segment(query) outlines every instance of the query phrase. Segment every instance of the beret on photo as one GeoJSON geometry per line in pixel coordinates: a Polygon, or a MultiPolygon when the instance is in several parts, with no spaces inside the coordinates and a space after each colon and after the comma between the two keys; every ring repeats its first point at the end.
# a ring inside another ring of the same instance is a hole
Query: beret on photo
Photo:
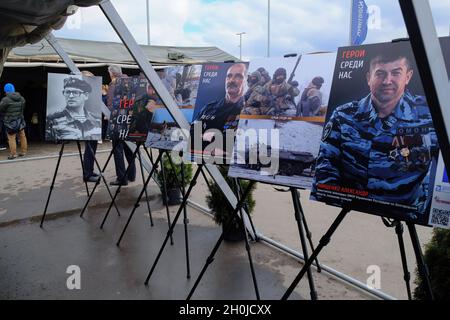
{"type": "Polygon", "coordinates": [[[65,79],[64,80],[64,89],[68,87],[75,88],[77,88],[83,91],[84,92],[90,93],[92,91],[92,87],[86,81],[78,79],[79,78],[70,77],[65,79]]]}

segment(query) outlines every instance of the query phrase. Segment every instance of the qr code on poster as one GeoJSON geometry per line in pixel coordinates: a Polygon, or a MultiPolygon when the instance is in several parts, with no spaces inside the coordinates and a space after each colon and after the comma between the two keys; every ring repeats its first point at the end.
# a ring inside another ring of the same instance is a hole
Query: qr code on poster
{"type": "Polygon", "coordinates": [[[439,227],[449,228],[450,226],[450,211],[441,209],[433,208],[431,215],[430,221],[431,223],[429,224],[439,227]]]}

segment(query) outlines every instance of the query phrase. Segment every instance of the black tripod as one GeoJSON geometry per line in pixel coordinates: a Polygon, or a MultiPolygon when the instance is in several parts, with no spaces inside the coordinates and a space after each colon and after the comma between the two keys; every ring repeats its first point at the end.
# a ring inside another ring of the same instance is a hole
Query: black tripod
{"type": "MultiPolygon", "coordinates": [[[[186,264],[187,266],[187,279],[191,279],[190,269],[189,246],[188,228],[189,220],[187,216],[187,210],[185,205],[183,211],[183,218],[185,241],[186,264]]],[[[185,166],[184,161],[181,161],[181,185],[176,173],[176,169],[172,159],[170,156],[169,152],[165,151],[169,160],[171,167],[175,175],[176,180],[181,192],[183,200],[186,194],[185,185],[185,166]]],[[[180,159],[183,159],[183,153],[181,150],[180,155],[180,159]]],[[[206,182],[209,187],[209,182],[206,180],[206,182]]],[[[205,173],[202,171],[203,175],[205,173]]],[[[205,179],[207,178],[204,176],[205,179]]]]}
{"type": "MultiPolygon", "coordinates": [[[[143,171],[142,166],[142,161],[141,157],[139,153],[141,145],[142,146],[143,146],[143,142],[138,141],[137,143],[136,141],[136,148],[132,155],[131,161],[129,162],[125,173],[125,177],[127,177],[131,169],[131,167],[137,156],[141,167],[141,171],[143,171]]],[[[101,224],[100,229],[103,229],[103,227],[108,217],[110,212],[113,205],[115,205],[115,201],[117,197],[121,190],[122,185],[120,184],[117,189],[114,195],[106,213],[103,219],[101,224]]],[[[144,191],[147,197],[147,204],[149,209],[150,221],[152,225],[152,219],[147,191],[146,188],[144,191]]],[[[145,177],[143,176],[143,180],[145,180],[145,177]]],[[[125,143],[123,140],[121,143],[125,143]]],[[[128,147],[125,144],[124,147],[128,147]]]]}
{"type": "MultiPolygon", "coordinates": [[[[136,210],[139,206],[139,203],[143,195],[146,191],[148,185],[154,174],[157,170],[160,163],[161,165],[161,175],[163,184],[162,189],[165,200],[166,212],[170,228],[170,215],[167,198],[167,194],[165,184],[166,179],[165,178],[165,170],[162,159],[164,152],[159,151],[159,155],[154,163],[152,159],[152,169],[149,174],[146,180],[144,180],[144,184],[142,189],[137,199],[132,211],[129,216],[127,221],[116,244],[118,246],[119,246],[126,231],[134,215],[136,210]]],[[[145,148],[146,152],[150,159],[149,151],[145,148]]],[[[171,238],[171,244],[173,244],[173,240],[171,238]]]]}
{"type": "MultiPolygon", "coordinates": [[[[62,141],[61,149],[60,149],[56,167],[53,177],[45,207],[41,220],[40,226],[42,229],[49,203],[54,187],[61,160],[62,157],[64,152],[64,148],[67,141],[62,141]]],[[[80,141],[76,141],[79,153],[80,160],[83,174],[83,177],[85,171],[82,157],[80,141]]],[[[86,180],[85,182],[84,181],[87,194],[88,197],[89,195],[89,191],[86,180]]]]}
{"type": "Polygon", "coordinates": [[[421,277],[425,282],[425,286],[427,289],[427,296],[428,300],[434,300],[434,296],[433,292],[429,273],[428,268],[425,263],[420,244],[416,229],[414,224],[410,222],[406,222],[410,235],[417,263],[419,273],[421,277]]]}
{"type": "MultiPolygon", "coordinates": [[[[313,252],[290,286],[282,297],[282,300],[287,300],[303,277],[316,258],[322,250],[330,241],[332,236],[345,217],[350,212],[350,208],[343,208],[339,214],[325,234],[321,239],[317,248],[313,252]]],[[[421,249],[420,244],[414,224],[408,221],[407,224],[410,234],[417,262],[419,273],[424,280],[426,285],[428,295],[428,299],[433,300],[434,298],[431,286],[428,270],[424,261],[421,249]]]]}
{"type": "MultiPolygon", "coordinates": [[[[208,267],[214,261],[214,257],[224,239],[224,233],[226,233],[230,230],[233,225],[233,221],[235,218],[239,219],[243,222],[243,218],[242,209],[245,204],[246,199],[250,193],[255,182],[250,180],[249,184],[242,194],[237,194],[238,201],[236,206],[231,216],[228,221],[225,225],[222,233],[215,245],[200,273],[196,281],[187,298],[187,300],[190,300],[208,267]],[[240,211],[240,216],[236,215],[240,211]]],[[[247,231],[245,231],[245,247],[248,255],[252,277],[253,282],[256,296],[257,300],[260,300],[260,296],[255,273],[252,260],[250,247],[248,239],[247,231]]]]}
{"type": "Polygon", "coordinates": [[[390,228],[395,227],[395,231],[397,235],[399,245],[402,264],[404,276],[404,280],[406,285],[408,300],[412,300],[412,297],[410,285],[410,273],[408,269],[408,265],[407,262],[404,242],[403,235],[403,231],[404,231],[402,223],[398,220],[390,221],[386,218],[382,218],[382,220],[385,225],[390,228]]]}
{"type": "MultiPolygon", "coordinates": [[[[95,163],[100,173],[101,180],[100,178],[95,184],[80,214],[80,217],[84,217],[83,216],[91,200],[94,193],[101,181],[104,183],[111,198],[113,200],[113,196],[111,192],[107,182],[104,176],[104,173],[112,157],[117,146],[117,145],[113,146],[113,147],[107,159],[107,160],[102,169],[100,167],[92,148],[90,144],[87,144],[87,146],[93,154],[95,163]]],[[[116,210],[119,216],[120,216],[120,212],[115,202],[115,200],[113,203],[116,210]]]]}
{"type": "MultiPolygon", "coordinates": [[[[312,238],[312,234],[309,229],[305,215],[301,205],[300,198],[300,194],[297,189],[291,187],[291,188],[284,190],[285,189],[273,188],[280,192],[291,192],[292,197],[294,206],[295,213],[295,217],[297,224],[299,232],[301,239],[303,232],[303,227],[305,228],[304,232],[306,233],[306,237],[310,246],[311,250],[314,251],[315,249],[312,238]],[[296,196],[293,194],[296,193],[296,196]],[[302,225],[298,224],[301,223],[302,225]]],[[[317,258],[315,260],[318,274],[322,271],[321,267],[317,258]]],[[[305,262],[307,259],[305,256],[305,262]]]]}
{"type": "MultiPolygon", "coordinates": [[[[177,222],[182,210],[184,215],[185,246],[186,252],[187,273],[187,277],[189,280],[191,276],[190,273],[189,250],[188,233],[187,226],[189,222],[187,215],[186,204],[193,186],[195,186],[199,175],[201,173],[210,191],[211,190],[211,186],[207,178],[201,165],[200,164],[193,178],[187,192],[185,189],[184,166],[184,162],[181,162],[182,183],[180,184],[177,177],[178,186],[181,186],[183,199],[178,212],[171,226],[170,227],[165,240],[157,256],[145,281],[145,285],[148,285],[150,279],[155,269],[164,250],[168,240],[173,234],[173,230],[177,222]]],[[[175,167],[171,158],[169,154],[167,154],[170,163],[173,171],[175,171],[175,167]]],[[[180,155],[181,159],[183,156],[182,151],[180,155]]]]}
{"type": "MultiPolygon", "coordinates": [[[[308,254],[308,250],[304,232],[303,225],[305,226],[306,231],[309,235],[308,236],[312,250],[314,251],[314,249],[311,238],[311,235],[307,227],[306,222],[300,200],[300,195],[297,189],[293,188],[290,188],[291,193],[295,212],[295,216],[299,232],[302,249],[305,261],[307,261],[309,257],[308,254]]],[[[317,292],[316,292],[313,278],[311,268],[308,268],[307,272],[308,280],[310,291],[311,300],[317,300],[317,292]]],[[[316,264],[319,270],[320,266],[316,257],[316,264]]]]}

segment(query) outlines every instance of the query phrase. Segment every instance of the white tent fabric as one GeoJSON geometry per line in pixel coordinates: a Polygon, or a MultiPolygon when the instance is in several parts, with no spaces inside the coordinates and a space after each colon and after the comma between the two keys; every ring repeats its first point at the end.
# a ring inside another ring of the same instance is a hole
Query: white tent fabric
{"type": "MultiPolygon", "coordinates": [[[[123,44],[119,43],[57,38],[59,43],[65,51],[75,62],[90,63],[110,63],[135,64],[133,59],[123,44]]],[[[150,62],[157,65],[180,64],[190,64],[210,62],[220,62],[232,60],[236,61],[240,60],[216,47],[185,47],[153,46],[141,45],[150,62]]],[[[38,61],[53,62],[58,62],[60,58],[49,44],[44,39],[37,43],[15,48],[10,52],[7,61],[13,62],[24,61],[34,62],[38,61]]]]}

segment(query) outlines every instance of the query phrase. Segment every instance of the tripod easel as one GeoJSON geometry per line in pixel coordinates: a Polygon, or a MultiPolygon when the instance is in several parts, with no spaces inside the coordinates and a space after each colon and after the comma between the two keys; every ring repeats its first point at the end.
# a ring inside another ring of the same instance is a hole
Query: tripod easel
{"type": "MultiPolygon", "coordinates": [[[[152,158],[147,148],[143,148],[152,162],[152,169],[149,174],[147,178],[143,180],[144,185],[130,214],[127,221],[117,242],[116,245],[119,246],[126,231],[134,215],[136,210],[139,206],[139,203],[143,195],[146,191],[148,185],[154,174],[158,168],[159,164],[161,164],[161,172],[163,180],[163,183],[165,183],[165,176],[164,165],[162,164],[162,160],[163,152],[160,151],[158,156],[155,162],[153,162],[152,158]]],[[[168,219],[170,225],[170,214],[167,201],[166,202],[166,212],[168,219]]],[[[167,198],[166,187],[163,191],[165,197],[167,198]]],[[[173,245],[173,239],[172,242],[173,245]]]]}
{"type": "MultiPolygon", "coordinates": [[[[103,167],[104,168],[101,168],[98,162],[91,146],[91,145],[87,144],[87,147],[91,149],[90,150],[94,158],[95,163],[98,169],[100,174],[100,178],[95,184],[80,214],[80,217],[83,217],[84,213],[88,206],[96,189],[102,180],[106,187],[109,195],[113,200],[113,197],[107,182],[104,176],[104,173],[112,157],[117,146],[117,145],[113,146],[113,147],[108,157],[106,162],[103,167]]],[[[120,212],[115,202],[114,201],[114,206],[118,214],[118,216],[120,216],[120,212]]]]}
{"type": "MultiPolygon", "coordinates": [[[[132,155],[131,161],[129,162],[125,173],[125,177],[127,177],[131,169],[131,167],[137,157],[138,157],[140,165],[141,172],[143,175],[142,159],[140,153],[139,154],[140,148],[144,143],[140,141],[139,141],[137,142],[136,143],[136,148],[132,155]]],[[[108,217],[113,205],[115,205],[115,201],[117,197],[121,190],[122,185],[120,184],[117,189],[114,195],[106,213],[103,219],[101,224],[100,229],[103,229],[103,227],[108,217]]],[[[149,210],[150,222],[152,226],[153,224],[152,215],[151,213],[148,196],[146,188],[144,191],[146,195],[147,205],[149,210]]],[[[123,143],[125,148],[127,148],[125,141],[122,141],[118,143],[123,143]]],[[[144,174],[141,179],[145,180],[144,174]]],[[[150,174],[150,178],[151,176],[153,174],[150,174]]]]}
{"type": "MultiPolygon", "coordinates": [[[[308,253],[304,230],[303,227],[305,228],[312,250],[315,250],[312,241],[311,234],[307,225],[301,205],[298,190],[294,188],[290,188],[295,212],[295,216],[300,236],[301,243],[305,259],[305,262],[308,258],[308,253]]],[[[196,282],[190,292],[187,299],[189,300],[192,296],[196,289],[207,268],[212,262],[214,260],[214,256],[220,245],[223,239],[223,234],[222,234],[211,253],[196,282]]],[[[247,193],[243,193],[239,192],[240,186],[238,179],[234,179],[237,190],[238,205],[235,210],[240,212],[240,219],[243,220],[242,207],[245,206],[245,198],[249,195],[248,190],[250,190],[255,181],[250,181],[250,185],[248,186],[247,193]]],[[[252,272],[253,281],[257,298],[259,300],[259,294],[253,267],[253,263],[251,257],[247,235],[246,232],[246,247],[252,272]]],[[[317,296],[311,270],[308,267],[308,279],[310,288],[310,292],[312,300],[316,300],[317,296]]],[[[319,273],[321,270],[317,259],[315,259],[319,273]]],[[[250,220],[253,229],[254,229],[253,222],[250,220]]],[[[230,227],[227,225],[224,230],[230,227]]]]}
{"type": "MultiPolygon", "coordinates": [[[[314,250],[314,247],[312,243],[311,235],[308,229],[301,204],[300,199],[300,195],[297,189],[293,188],[290,188],[291,193],[294,206],[296,220],[299,232],[302,249],[305,261],[309,260],[308,259],[308,250],[305,237],[303,226],[305,227],[312,250],[314,250]]],[[[310,291],[311,300],[317,300],[317,292],[316,292],[313,278],[311,268],[308,268],[307,273],[308,280],[310,291]]],[[[316,258],[316,263],[319,273],[320,271],[320,266],[318,261],[316,258]]]]}
{"type": "MultiPolygon", "coordinates": [[[[53,190],[60,164],[64,151],[65,144],[69,142],[64,140],[63,139],[62,143],[58,158],[57,163],[50,188],[45,207],[41,220],[40,226],[42,229],[44,223],[47,212],[48,207],[53,190]]],[[[85,171],[84,168],[83,159],[81,151],[81,148],[80,141],[76,141],[80,159],[83,176],[85,171]]],[[[89,191],[86,180],[84,183],[86,189],[87,195],[89,198],[89,191]]]]}
{"type": "Polygon", "coordinates": [[[410,284],[410,273],[408,269],[408,266],[406,256],[403,234],[404,229],[401,221],[397,220],[392,221],[388,221],[388,219],[383,217],[382,220],[386,227],[391,228],[395,227],[395,231],[398,239],[403,270],[404,275],[404,279],[406,286],[407,293],[408,297],[408,300],[412,300],[412,296],[410,284]]]}
{"type": "MultiPolygon", "coordinates": [[[[157,169],[158,163],[161,163],[162,171],[164,166],[163,161],[163,155],[166,154],[171,167],[174,172],[175,179],[184,199],[186,197],[185,184],[185,170],[183,161],[181,164],[181,182],[180,182],[176,173],[176,169],[172,159],[168,150],[159,150],[159,154],[157,159],[154,165],[155,170],[157,169]]],[[[185,247],[186,252],[187,274],[187,278],[190,279],[190,269],[189,252],[188,231],[187,226],[189,222],[187,215],[187,211],[185,205],[183,208],[184,217],[184,221],[185,247]]],[[[134,214],[138,204],[143,194],[142,190],[130,215],[126,224],[117,243],[118,247],[121,241],[132,218],[134,214]]],[[[162,185],[163,194],[166,198],[166,208],[168,216],[168,220],[170,224],[169,227],[168,237],[172,240],[173,229],[171,233],[170,229],[172,225],[169,214],[168,209],[168,201],[166,192],[165,181],[165,176],[164,172],[161,173],[163,180],[164,187],[162,185]]],[[[144,184],[143,189],[146,187],[150,180],[151,174],[144,184]]],[[[175,225],[176,221],[172,224],[175,225]]],[[[182,154],[179,156],[182,157],[182,154]]]]}
{"type": "MultiPolygon", "coordinates": [[[[250,193],[254,184],[257,182],[253,181],[249,181],[249,184],[242,194],[237,194],[238,202],[229,219],[225,224],[223,231],[220,236],[213,249],[207,259],[205,264],[202,269],[196,281],[187,298],[187,300],[190,300],[202,278],[210,264],[214,261],[214,257],[224,239],[224,234],[230,230],[232,226],[234,218],[244,220],[242,209],[245,204],[246,199],[250,193]],[[240,215],[237,215],[239,211],[240,215]]],[[[257,300],[260,300],[260,296],[254,268],[251,253],[250,247],[248,239],[247,231],[245,229],[245,248],[247,252],[248,257],[256,296],[257,300]]],[[[148,281],[147,279],[146,285],[148,281]]]]}
{"type": "MultiPolygon", "coordinates": [[[[315,258],[319,255],[323,248],[329,244],[332,236],[347,215],[352,210],[347,207],[344,207],[339,214],[320,241],[318,247],[315,249],[285,293],[281,299],[283,300],[287,300],[312,264],[315,258]]],[[[433,300],[434,298],[431,286],[428,270],[425,264],[415,226],[412,222],[406,222],[410,233],[412,243],[415,253],[419,272],[423,279],[425,279],[426,288],[427,288],[428,299],[433,300]]]]}

